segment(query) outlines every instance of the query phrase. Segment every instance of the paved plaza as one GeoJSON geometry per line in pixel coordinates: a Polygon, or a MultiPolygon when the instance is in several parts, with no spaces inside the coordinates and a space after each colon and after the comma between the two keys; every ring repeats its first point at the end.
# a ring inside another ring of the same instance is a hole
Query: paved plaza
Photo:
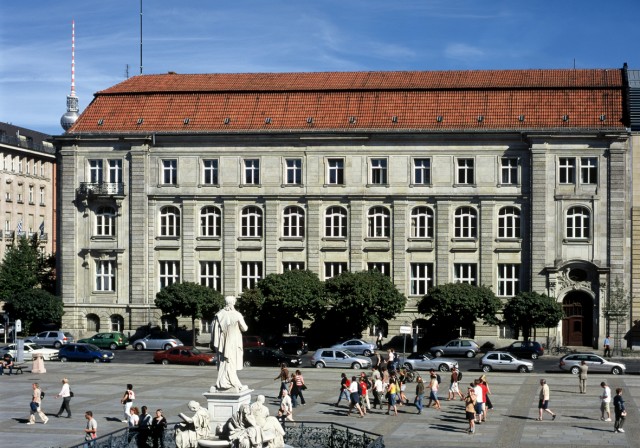
{"type": "MultiPolygon", "coordinates": [[[[400,408],[398,417],[385,415],[383,411],[373,411],[364,418],[347,417],[345,401],[336,409],[341,370],[306,368],[302,371],[309,389],[304,393],[308,404],[295,408],[294,413],[296,420],[336,422],[382,434],[387,447],[477,447],[560,446],[573,447],[596,446],[640,446],[640,433],[637,403],[640,392],[640,375],[590,375],[587,395],[578,395],[578,379],[571,374],[551,373],[516,374],[492,373],[488,375],[495,410],[490,413],[488,423],[477,426],[476,435],[467,435],[462,401],[442,401],[442,410],[426,409],[420,416],[412,406],[400,408]],[[623,386],[628,412],[624,435],[613,431],[613,423],[601,421],[599,407],[599,382],[605,379],[613,389],[623,386]],[[550,408],[559,415],[556,421],[536,422],[539,379],[544,376],[551,387],[550,408]]],[[[211,367],[201,367],[118,364],[89,364],[48,362],[46,374],[31,374],[28,368],[23,375],[0,376],[0,444],[4,447],[66,447],[83,441],[84,411],[92,410],[99,426],[99,436],[124,427],[120,399],[127,383],[133,383],[136,393],[136,406],[146,405],[151,412],[161,407],[170,422],[177,422],[179,412],[189,413],[185,403],[194,398],[206,406],[202,393],[208,390],[217,371],[211,367]],[[39,382],[46,392],[43,409],[50,419],[48,424],[27,425],[31,387],[31,382],[39,382]],[[61,379],[67,376],[75,395],[71,403],[73,418],[54,418],[62,400],[53,398],[60,391],[61,379]]],[[[254,395],[264,394],[273,415],[277,408],[276,394],[279,384],[273,380],[279,369],[251,367],[240,372],[241,380],[255,390],[254,395]]],[[[464,382],[468,383],[481,372],[464,371],[464,382]]],[[[448,375],[444,374],[440,397],[445,399],[448,375]]],[[[414,385],[410,383],[408,390],[413,393],[414,385]]],[[[345,370],[349,376],[358,372],[345,370]]]]}

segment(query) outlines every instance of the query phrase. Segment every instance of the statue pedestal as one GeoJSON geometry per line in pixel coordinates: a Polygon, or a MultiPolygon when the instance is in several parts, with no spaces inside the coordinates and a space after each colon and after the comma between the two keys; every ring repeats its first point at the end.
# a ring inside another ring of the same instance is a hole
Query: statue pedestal
{"type": "Polygon", "coordinates": [[[212,431],[215,431],[216,425],[220,423],[225,424],[232,416],[236,414],[242,405],[251,404],[251,394],[254,389],[246,389],[238,393],[234,392],[206,392],[202,395],[207,399],[212,431]]]}

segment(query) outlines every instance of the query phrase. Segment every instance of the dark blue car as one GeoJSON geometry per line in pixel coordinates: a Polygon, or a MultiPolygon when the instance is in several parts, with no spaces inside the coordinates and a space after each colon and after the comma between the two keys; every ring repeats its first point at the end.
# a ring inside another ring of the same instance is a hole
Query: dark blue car
{"type": "Polygon", "coordinates": [[[74,361],[95,362],[93,363],[106,362],[110,362],[114,357],[114,352],[102,350],[93,344],[83,343],[71,343],[63,346],[58,353],[58,357],[61,362],[74,361]]]}

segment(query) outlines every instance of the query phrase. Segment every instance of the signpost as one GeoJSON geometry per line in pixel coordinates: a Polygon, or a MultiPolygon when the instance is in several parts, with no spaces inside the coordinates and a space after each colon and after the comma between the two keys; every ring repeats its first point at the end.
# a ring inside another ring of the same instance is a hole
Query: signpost
{"type": "Polygon", "coordinates": [[[404,334],[403,351],[403,363],[404,361],[404,357],[406,353],[406,338],[407,334],[411,334],[412,332],[412,327],[408,325],[404,325],[406,326],[400,326],[400,330],[399,328],[400,334],[404,334]]]}

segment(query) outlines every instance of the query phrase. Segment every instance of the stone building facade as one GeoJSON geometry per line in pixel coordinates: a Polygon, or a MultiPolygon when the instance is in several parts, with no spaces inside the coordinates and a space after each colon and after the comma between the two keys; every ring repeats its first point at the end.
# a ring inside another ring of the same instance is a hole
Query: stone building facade
{"type": "MultiPolygon", "coordinates": [[[[140,325],[160,323],[162,316],[152,303],[161,287],[179,281],[199,282],[227,294],[239,294],[267,274],[307,268],[324,280],[347,270],[377,269],[390,276],[398,289],[410,299],[404,312],[387,325],[392,336],[403,322],[421,322],[415,303],[434,285],[457,281],[489,286],[505,301],[522,289],[547,293],[563,304],[567,318],[550,335],[573,345],[597,346],[607,330],[603,309],[614,277],[630,286],[630,138],[625,98],[625,70],[531,70],[468,72],[384,72],[217,75],[141,75],[98,93],[68,133],[55,138],[60,172],[60,212],[59,277],[65,308],[64,327],[79,334],[108,328],[134,332],[140,325]]],[[[483,340],[512,336],[506,327],[476,327],[475,336],[483,340]]]]}

